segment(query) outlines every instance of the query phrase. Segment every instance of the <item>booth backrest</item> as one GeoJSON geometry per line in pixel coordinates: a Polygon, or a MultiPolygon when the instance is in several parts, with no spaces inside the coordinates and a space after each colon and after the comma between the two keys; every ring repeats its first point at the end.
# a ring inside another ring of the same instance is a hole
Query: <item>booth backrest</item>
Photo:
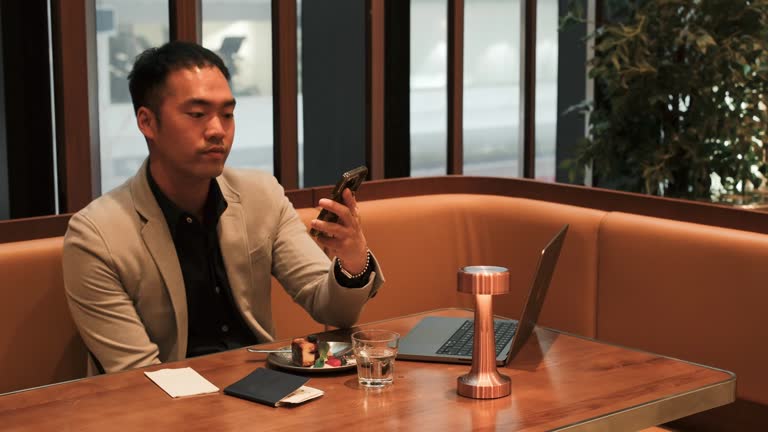
{"type": "Polygon", "coordinates": [[[598,237],[600,250],[597,311],[598,321],[597,335],[599,339],[729,370],[737,374],[737,393],[740,398],[768,405],[768,374],[765,369],[768,359],[768,347],[762,334],[768,327],[768,318],[765,311],[768,304],[768,235],[614,212],[605,217],[598,237]]]}
{"type": "Polygon", "coordinates": [[[0,393],[83,377],[86,371],[86,351],[70,316],[64,293],[61,261],[62,237],[0,244],[0,289],[2,296],[0,303],[0,393]]]}
{"type": "MultiPolygon", "coordinates": [[[[501,315],[518,317],[532,280],[537,260],[543,247],[566,222],[570,224],[568,236],[542,313],[541,324],[588,336],[594,336],[597,269],[597,230],[606,212],[533,200],[487,195],[454,194],[450,195],[431,195],[360,202],[359,208],[369,246],[381,264],[387,281],[384,288],[364,308],[359,322],[368,322],[442,307],[473,307],[473,297],[457,292],[457,270],[467,265],[498,265],[510,269],[512,290],[510,294],[494,298],[494,310],[501,315]]],[[[296,306],[275,281],[273,285],[273,315],[279,337],[286,337],[317,329],[316,324],[296,306]]],[[[299,209],[299,215],[306,224],[319,213],[316,209],[299,209]]]]}

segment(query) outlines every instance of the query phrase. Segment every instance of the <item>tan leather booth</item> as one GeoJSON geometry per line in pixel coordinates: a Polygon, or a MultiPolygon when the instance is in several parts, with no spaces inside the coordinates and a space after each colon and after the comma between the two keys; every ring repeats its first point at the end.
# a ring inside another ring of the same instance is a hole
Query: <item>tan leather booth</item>
{"type": "Polygon", "coordinates": [[[2,298],[0,302],[0,393],[83,377],[86,372],[86,351],[70,316],[63,288],[61,257],[63,237],[56,237],[37,240],[0,244],[0,290],[2,298]]]}
{"type": "Polygon", "coordinates": [[[737,394],[739,398],[768,405],[768,345],[763,334],[768,328],[768,288],[768,236],[734,230],[615,212],[607,215],[602,224],[598,241],[600,250],[597,313],[598,319],[597,338],[729,370],[737,373],[737,394]]]}
{"type": "MultiPolygon", "coordinates": [[[[764,286],[768,271],[768,235],[616,212],[610,212],[522,198],[475,194],[440,194],[363,201],[358,203],[368,242],[384,270],[387,283],[362,311],[361,323],[442,307],[472,307],[472,297],[456,292],[457,269],[467,265],[498,265],[510,268],[512,293],[493,298],[497,314],[518,317],[541,249],[564,223],[571,226],[539,321],[541,325],[735,371],[738,377],[737,397],[763,406],[768,403],[768,376],[763,371],[768,352],[759,335],[768,324],[763,311],[768,299],[764,286]]],[[[0,244],[0,288],[4,294],[0,309],[0,393],[84,376],[86,353],[68,313],[61,277],[61,237],[48,239],[0,244]]],[[[272,303],[278,339],[322,331],[324,327],[314,321],[273,280],[272,303]]],[[[317,208],[297,209],[305,224],[317,215],[317,208]]]]}

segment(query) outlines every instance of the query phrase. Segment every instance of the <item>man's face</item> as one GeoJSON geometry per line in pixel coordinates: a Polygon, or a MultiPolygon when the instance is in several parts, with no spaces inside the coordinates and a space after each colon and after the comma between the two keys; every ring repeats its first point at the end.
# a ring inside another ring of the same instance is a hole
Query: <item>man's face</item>
{"type": "Polygon", "coordinates": [[[194,68],[183,68],[170,73],[161,92],[160,103],[156,114],[142,106],[138,115],[140,129],[148,139],[153,170],[158,169],[164,174],[178,180],[205,180],[218,176],[222,171],[233,141],[235,129],[233,113],[235,106],[235,101],[227,81],[219,69],[212,67],[194,68]]]}

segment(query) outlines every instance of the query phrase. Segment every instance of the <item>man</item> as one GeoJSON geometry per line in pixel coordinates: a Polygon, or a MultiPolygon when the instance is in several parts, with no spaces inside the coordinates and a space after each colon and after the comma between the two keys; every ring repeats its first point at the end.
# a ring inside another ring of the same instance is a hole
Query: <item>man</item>
{"type": "Polygon", "coordinates": [[[235,133],[234,111],[236,103],[229,86],[229,73],[219,57],[196,44],[174,42],[144,52],[137,59],[128,80],[139,129],[146,138],[150,156],[132,179],[96,200],[72,217],[64,242],[63,258],[66,293],[72,316],[98,370],[112,372],[274,340],[270,300],[270,274],[274,274],[289,294],[319,322],[345,328],[355,323],[364,304],[385,280],[368,248],[359,220],[355,198],[349,190],[343,191],[344,204],[321,199],[320,206],[340,216],[338,224],[312,220],[312,227],[328,234],[317,240],[337,257],[331,262],[309,235],[275,178],[262,172],[224,169],[235,133]]]}

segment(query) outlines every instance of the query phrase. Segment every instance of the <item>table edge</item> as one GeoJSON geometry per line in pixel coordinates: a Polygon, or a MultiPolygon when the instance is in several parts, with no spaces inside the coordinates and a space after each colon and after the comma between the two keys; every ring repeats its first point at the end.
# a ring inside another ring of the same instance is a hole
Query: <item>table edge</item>
{"type": "Polygon", "coordinates": [[[736,376],[724,381],[712,384],[703,388],[686,391],[640,404],[620,410],[604,416],[597,416],[576,422],[554,429],[555,431],[582,432],[592,432],[613,431],[618,429],[627,430],[641,430],[731,403],[735,401],[736,376]],[[706,392],[706,400],[697,404],[694,399],[701,399],[701,392],[706,392]],[[664,411],[658,409],[660,403],[667,403],[664,411]]]}

